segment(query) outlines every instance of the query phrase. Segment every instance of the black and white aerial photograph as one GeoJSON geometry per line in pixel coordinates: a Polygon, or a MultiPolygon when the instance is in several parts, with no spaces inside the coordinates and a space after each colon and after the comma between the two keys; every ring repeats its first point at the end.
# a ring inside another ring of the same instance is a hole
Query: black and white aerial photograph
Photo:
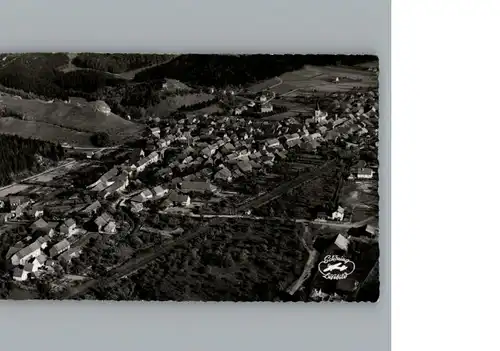
{"type": "Polygon", "coordinates": [[[379,203],[379,135],[379,60],[373,55],[224,54],[62,53],[0,53],[0,299],[16,300],[206,301],[227,302],[376,302],[379,298],[379,203]]]}

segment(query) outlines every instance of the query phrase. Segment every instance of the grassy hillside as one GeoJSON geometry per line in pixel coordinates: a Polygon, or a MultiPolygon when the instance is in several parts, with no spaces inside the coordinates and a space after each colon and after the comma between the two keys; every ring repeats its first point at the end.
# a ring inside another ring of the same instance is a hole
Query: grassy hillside
{"type": "Polygon", "coordinates": [[[115,133],[121,135],[130,135],[135,133],[140,128],[133,123],[113,114],[107,115],[94,109],[90,103],[82,104],[65,103],[60,101],[56,101],[49,103],[37,100],[19,99],[8,95],[0,96],[0,105],[7,107],[11,111],[18,115],[22,115],[25,121],[33,121],[46,123],[78,131],[87,132],[91,132],[104,131],[110,133],[115,133]]]}
{"type": "Polygon", "coordinates": [[[79,132],[74,130],[45,123],[29,121],[24,121],[16,118],[9,117],[5,118],[0,118],[0,130],[1,134],[14,135],[25,138],[31,138],[58,143],[68,143],[82,147],[92,147],[91,139],[92,133],[88,132],[79,132]]]}

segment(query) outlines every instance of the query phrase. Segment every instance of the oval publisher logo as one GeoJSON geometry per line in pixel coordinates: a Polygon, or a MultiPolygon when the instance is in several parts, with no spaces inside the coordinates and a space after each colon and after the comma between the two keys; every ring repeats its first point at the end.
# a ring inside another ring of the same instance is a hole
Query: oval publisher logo
{"type": "Polygon", "coordinates": [[[325,279],[333,280],[337,280],[346,279],[349,275],[353,273],[355,269],[355,265],[353,261],[343,257],[334,255],[326,255],[322,261],[318,265],[318,269],[319,271],[325,279]]]}

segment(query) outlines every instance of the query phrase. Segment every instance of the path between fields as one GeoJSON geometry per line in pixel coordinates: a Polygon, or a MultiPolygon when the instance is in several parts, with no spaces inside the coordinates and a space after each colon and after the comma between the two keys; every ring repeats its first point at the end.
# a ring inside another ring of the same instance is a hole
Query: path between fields
{"type": "MultiPolygon", "coordinates": [[[[229,219],[233,218],[253,220],[259,221],[264,220],[286,220],[291,221],[296,223],[311,224],[329,227],[335,229],[344,229],[357,228],[362,226],[368,223],[377,216],[371,216],[361,221],[355,222],[343,222],[345,223],[323,221],[303,219],[298,219],[279,217],[267,217],[259,216],[219,214],[215,215],[209,215],[211,214],[204,215],[189,213],[177,213],[177,215],[182,216],[187,216],[195,218],[204,218],[208,219],[217,218],[225,218],[229,219]]],[[[158,211],[158,213],[163,214],[168,214],[172,215],[174,213],[167,211],[158,211]]]]}
{"type": "Polygon", "coordinates": [[[59,71],[66,73],[79,70],[84,71],[93,71],[107,74],[112,76],[116,78],[122,78],[120,79],[130,80],[134,79],[136,74],[140,72],[160,65],[170,61],[166,61],[155,64],[132,70],[120,73],[113,73],[105,71],[98,70],[91,68],[84,68],[75,66],[72,61],[79,53],[68,53],[67,55],[69,59],[69,63],[68,64],[58,68],[59,71]]]}
{"type": "Polygon", "coordinates": [[[301,239],[301,241],[305,249],[308,251],[309,255],[308,259],[305,265],[302,273],[300,277],[291,285],[287,291],[290,295],[294,295],[297,290],[299,290],[306,280],[310,277],[312,269],[316,262],[318,257],[318,251],[313,248],[311,250],[305,241],[304,237],[309,234],[309,227],[306,225],[304,225],[304,233],[301,239]]]}

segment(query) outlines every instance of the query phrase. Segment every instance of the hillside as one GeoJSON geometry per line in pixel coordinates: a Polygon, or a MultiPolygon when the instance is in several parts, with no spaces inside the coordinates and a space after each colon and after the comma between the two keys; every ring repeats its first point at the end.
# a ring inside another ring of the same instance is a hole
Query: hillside
{"type": "Polygon", "coordinates": [[[83,147],[91,147],[93,146],[90,139],[93,133],[85,132],[80,132],[50,124],[30,121],[25,121],[11,117],[6,117],[4,118],[0,118],[0,136],[3,134],[10,135],[14,135],[25,138],[32,138],[40,140],[58,143],[67,143],[83,147]]]}
{"type": "Polygon", "coordinates": [[[98,110],[93,102],[69,102],[57,101],[49,102],[33,99],[23,99],[5,94],[0,94],[0,108],[9,111],[5,115],[10,118],[0,118],[0,132],[8,134],[14,134],[26,137],[33,137],[49,141],[68,142],[79,145],[89,145],[88,139],[93,132],[108,132],[114,142],[137,134],[141,127],[112,113],[107,114],[98,110]]]}
{"type": "Polygon", "coordinates": [[[167,62],[175,57],[177,55],[163,54],[142,54],[136,53],[132,54],[116,53],[79,53],[72,61],[73,65],[82,68],[88,68],[117,74],[140,69],[145,67],[167,62]]]}
{"type": "Polygon", "coordinates": [[[72,95],[78,95],[78,92],[88,93],[92,93],[107,86],[116,86],[124,83],[126,80],[113,76],[106,72],[102,72],[91,70],[82,70],[66,72],[59,70],[70,62],[67,54],[63,53],[50,54],[42,53],[30,53],[28,54],[4,54],[4,58],[0,60],[0,84],[8,88],[18,89],[28,93],[32,93],[44,98],[52,98],[67,99],[69,93],[68,90],[73,90],[72,95]]]}
{"type": "Polygon", "coordinates": [[[299,69],[306,65],[334,65],[338,64],[347,65],[357,64],[369,61],[378,61],[375,56],[368,55],[364,56],[354,55],[265,55],[261,54],[251,55],[219,55],[190,54],[179,56],[168,62],[137,73],[134,80],[140,82],[170,78],[179,80],[189,85],[194,85],[223,87],[229,85],[243,85],[278,76],[286,72],[299,69]]]}

